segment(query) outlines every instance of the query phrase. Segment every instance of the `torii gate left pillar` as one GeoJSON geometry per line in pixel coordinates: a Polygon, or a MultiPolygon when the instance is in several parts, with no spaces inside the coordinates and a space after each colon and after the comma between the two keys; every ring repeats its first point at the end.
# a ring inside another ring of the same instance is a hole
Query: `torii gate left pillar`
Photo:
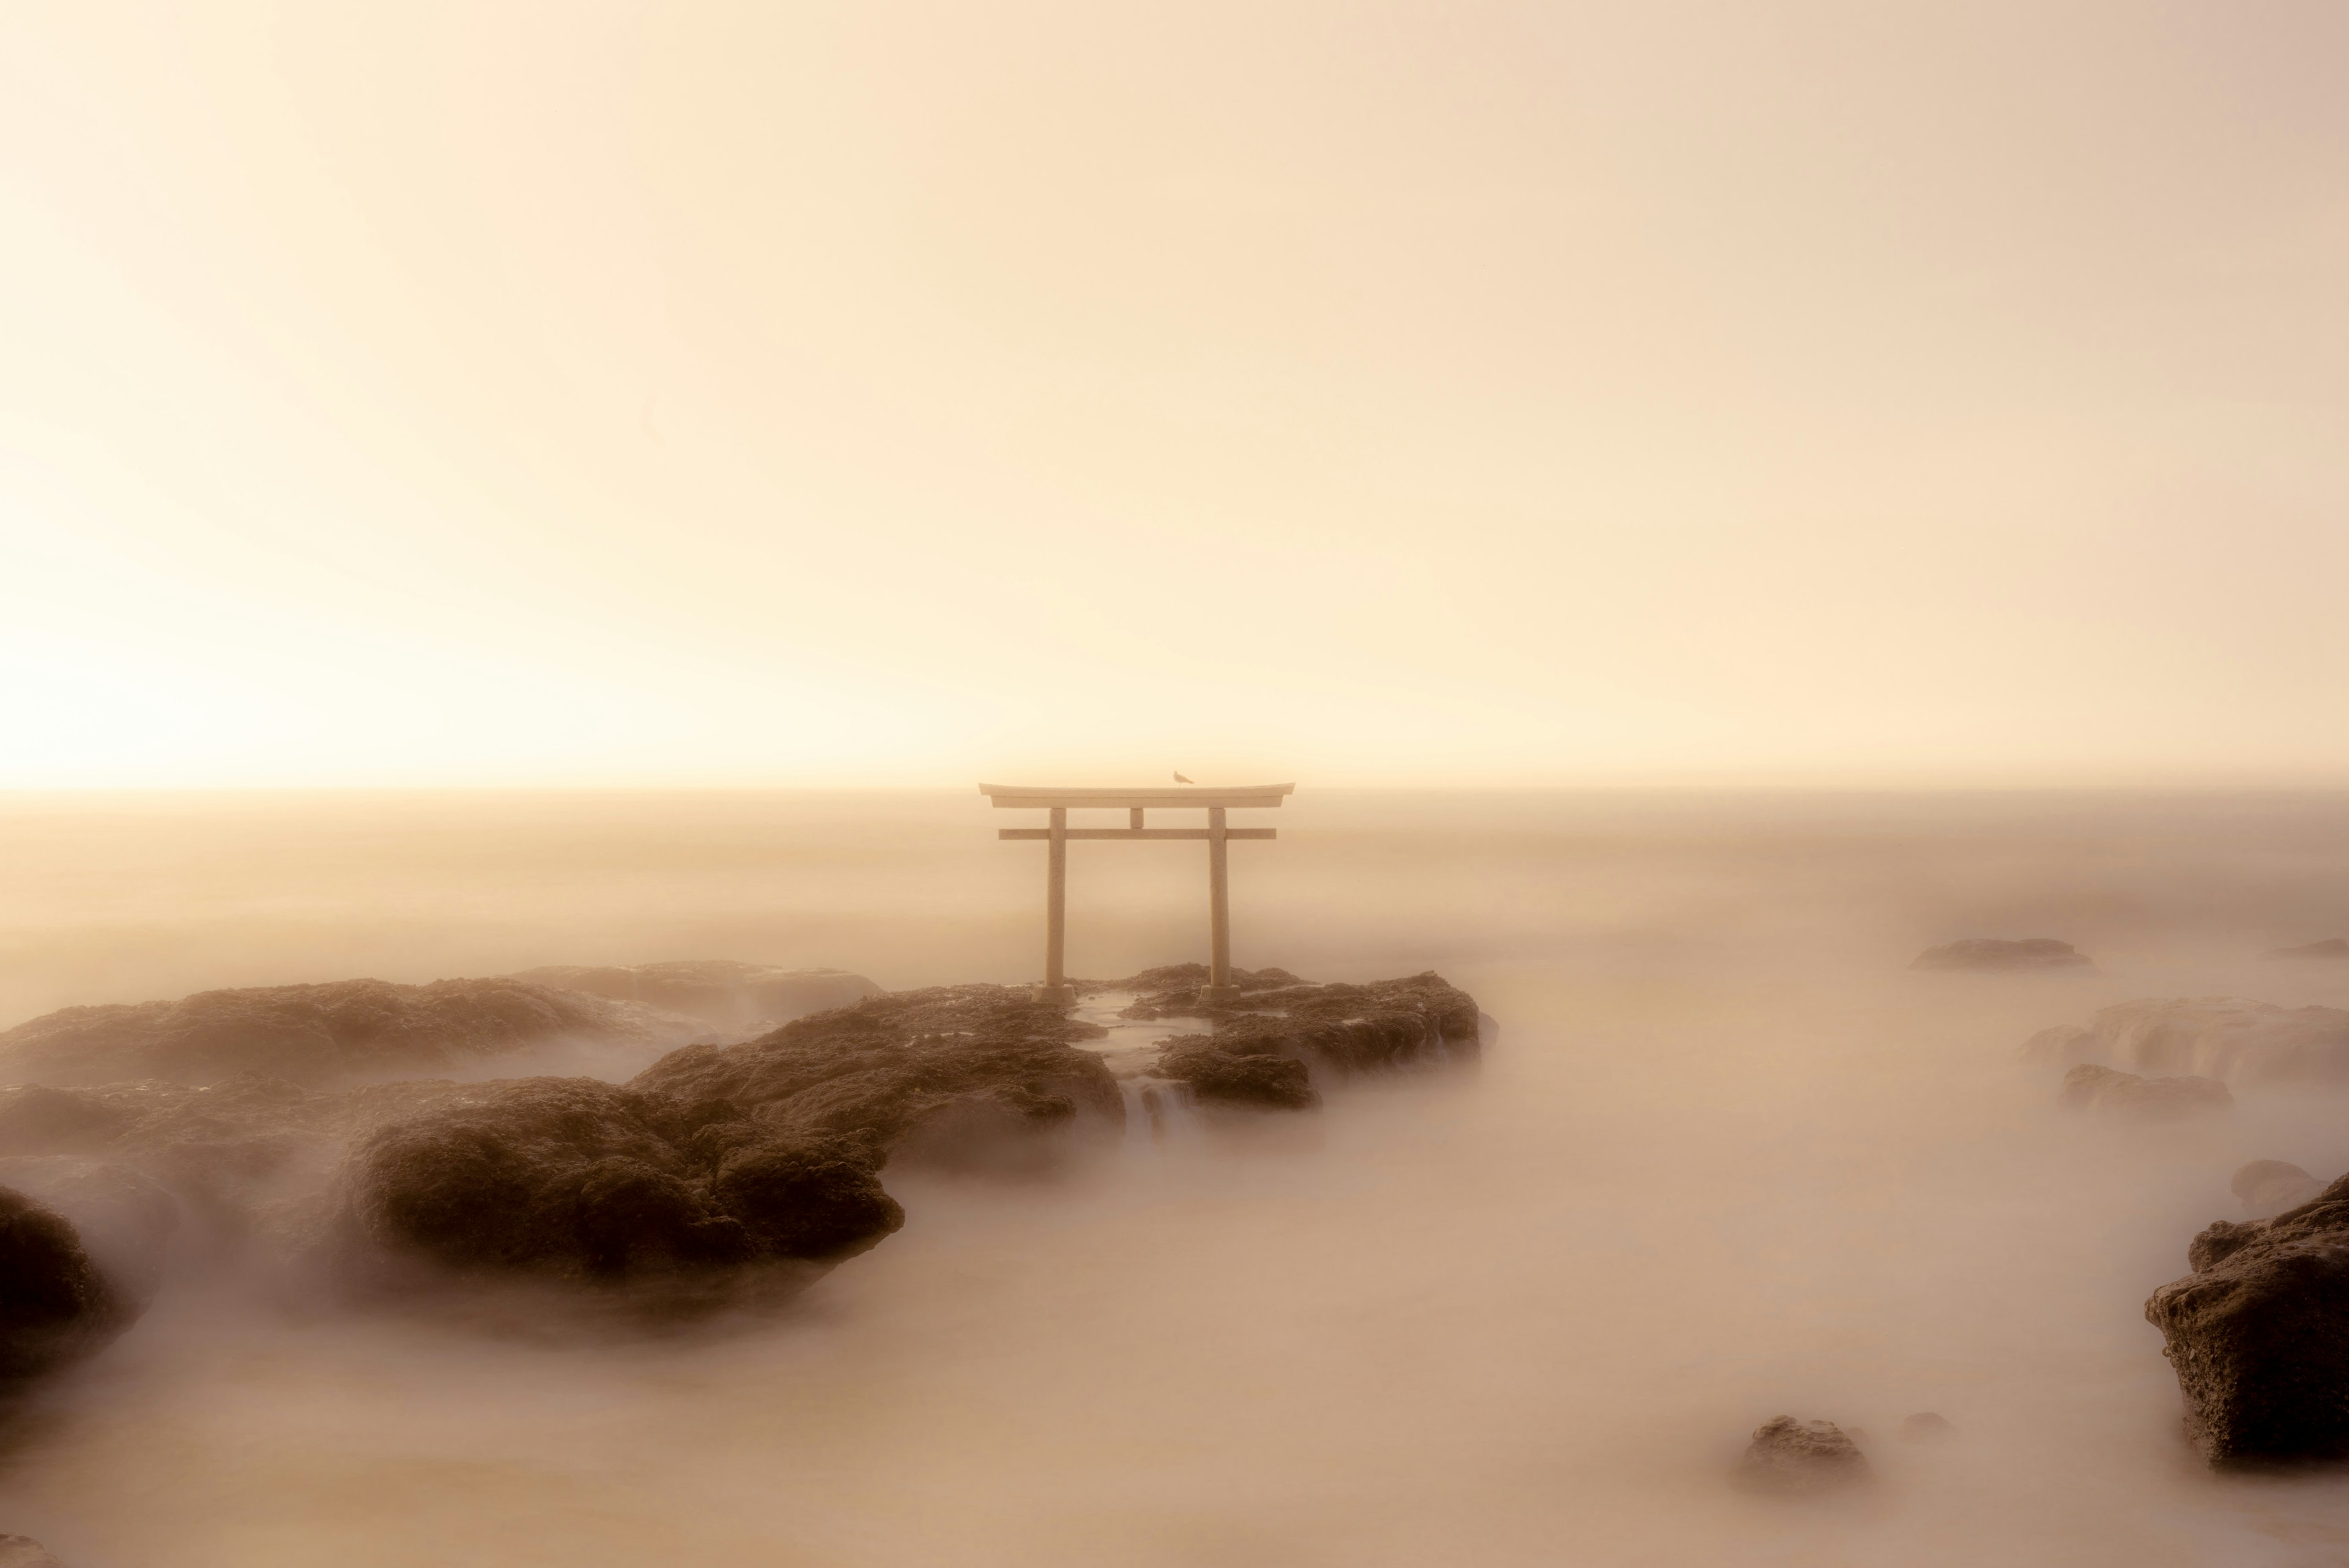
{"type": "Polygon", "coordinates": [[[1045,808],[1050,814],[1047,828],[999,829],[999,838],[1048,841],[1046,974],[1038,999],[1067,1005],[1075,999],[1064,973],[1066,846],[1071,839],[1203,840],[1208,845],[1210,963],[1204,1000],[1226,1002],[1238,995],[1230,981],[1227,842],[1233,839],[1274,839],[1275,828],[1229,828],[1226,813],[1231,808],[1278,807],[1294,788],[1293,784],[1229,788],[1188,786],[1134,789],[982,785],[978,789],[998,807],[1045,808]],[[1149,809],[1203,809],[1208,816],[1205,828],[1150,828],[1143,824],[1149,809]],[[1130,814],[1123,828],[1070,828],[1067,818],[1071,809],[1122,809],[1130,814]]]}

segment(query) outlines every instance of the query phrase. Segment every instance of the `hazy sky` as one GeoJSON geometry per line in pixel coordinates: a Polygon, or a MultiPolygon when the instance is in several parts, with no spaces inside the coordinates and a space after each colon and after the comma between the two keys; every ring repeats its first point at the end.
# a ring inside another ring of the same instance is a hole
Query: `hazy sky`
{"type": "Polygon", "coordinates": [[[1313,4],[388,0],[9,0],[0,39],[0,784],[956,783],[984,776],[1274,776],[1316,782],[2349,780],[2349,8],[2336,0],[1313,4]]]}

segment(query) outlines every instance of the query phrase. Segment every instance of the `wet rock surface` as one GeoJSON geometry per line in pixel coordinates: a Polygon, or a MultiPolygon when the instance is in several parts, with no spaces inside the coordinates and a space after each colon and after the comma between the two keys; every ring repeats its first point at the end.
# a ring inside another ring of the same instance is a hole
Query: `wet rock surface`
{"type": "Polygon", "coordinates": [[[1211,1003],[1203,998],[1206,967],[1196,964],[1163,967],[1108,984],[1138,996],[1122,1015],[1140,1019],[1190,1017],[1209,1021],[1211,1032],[1165,1041],[1152,1073],[1184,1085],[1201,1103],[1301,1110],[1318,1104],[1309,1064],[1342,1071],[1377,1070],[1475,1046],[1479,1013],[1474,999],[1433,972],[1365,984],[1314,984],[1279,969],[1233,971],[1237,1001],[1211,1003]]]}
{"type": "Polygon", "coordinates": [[[16,1386],[63,1366],[103,1345],[126,1324],[127,1314],[83,1247],[72,1224],[49,1208],[14,1189],[0,1189],[0,1389],[16,1386]]]}
{"type": "Polygon", "coordinates": [[[2078,969],[2093,967],[2090,960],[2067,942],[2049,938],[2012,940],[1970,938],[1927,950],[1910,963],[1911,969],[1993,971],[2078,969]]]}
{"type": "Polygon", "coordinates": [[[622,1086],[579,1079],[520,1080],[458,1088],[421,1112],[386,1122],[357,1143],[336,1177],[333,1204],[339,1240],[368,1254],[585,1283],[662,1280],[730,1285],[746,1271],[793,1281],[879,1242],[904,1220],[878,1178],[892,1158],[987,1167],[1005,1144],[1029,1144],[1092,1117],[1110,1130],[1123,1125],[1123,1100],[1102,1059],[1070,1044],[1092,1030],[1010,988],[978,985],[894,993],[797,1021],[749,1044],[684,1048],[622,1086]]]}
{"type": "Polygon", "coordinates": [[[405,985],[373,980],[205,992],[175,1001],[67,1008],[0,1032],[0,1082],[75,1086],[150,1079],[204,1085],[252,1072],[302,1085],[325,1085],[369,1078],[414,1078],[466,1070],[536,1047],[573,1043],[661,1050],[685,1044],[701,1033],[697,1023],[635,1004],[508,978],[405,985]]]}
{"type": "Polygon", "coordinates": [[[2314,1199],[2322,1192],[2325,1184],[2301,1168],[2288,1162],[2262,1159],[2247,1163],[2236,1171],[2230,1181],[2230,1189],[2241,1202],[2248,1217],[2264,1220],[2314,1199]]]}
{"type": "Polygon", "coordinates": [[[2234,1098],[2224,1084],[2210,1078],[2196,1076],[2147,1077],[2085,1063],[2069,1069],[2058,1091],[2057,1104],[2065,1110],[2095,1112],[2134,1120],[2152,1122],[2181,1120],[2230,1109],[2234,1098]]]}
{"type": "Polygon", "coordinates": [[[2098,1063],[2146,1074],[2185,1074],[2219,1079],[2232,1085],[2264,1083],[2349,1082],[2349,1011],[2323,1006],[2286,1007],[2238,998],[2141,999],[2100,1009],[2083,1025],[2059,1025],[2035,1033],[2023,1047],[2026,1054],[2064,1061],[2098,1063]]]}
{"type": "Polygon", "coordinates": [[[794,971],[731,961],[681,961],[627,966],[550,966],[519,971],[505,978],[543,986],[585,992],[607,999],[635,1002],[722,1026],[742,1027],[762,1023],[776,1024],[817,1012],[851,1005],[881,992],[881,987],[860,974],[829,969],[794,971]]]}
{"type": "Polygon", "coordinates": [[[2187,1251],[2192,1272],[2157,1290],[2146,1303],[2146,1316],[2165,1336],[2165,1352],[2179,1381],[2189,1438],[2215,1467],[2349,1459],[2349,1178],[2325,1187],[2313,1199],[2263,1221],[2217,1221],[2194,1237],[2187,1251]]]}
{"type": "Polygon", "coordinates": [[[67,1220],[118,1303],[127,1310],[144,1310],[161,1284],[171,1244],[180,1226],[180,1205],[160,1184],[125,1165],[67,1156],[0,1158],[0,1186],[25,1195],[67,1220]]]}
{"type": "Polygon", "coordinates": [[[1746,1490],[1775,1495],[1809,1495],[1841,1490],[1869,1481],[1874,1474],[1865,1457],[1851,1438],[1832,1422],[1822,1420],[1800,1421],[1782,1414],[1757,1428],[1734,1473],[1734,1480],[1746,1490]]]}

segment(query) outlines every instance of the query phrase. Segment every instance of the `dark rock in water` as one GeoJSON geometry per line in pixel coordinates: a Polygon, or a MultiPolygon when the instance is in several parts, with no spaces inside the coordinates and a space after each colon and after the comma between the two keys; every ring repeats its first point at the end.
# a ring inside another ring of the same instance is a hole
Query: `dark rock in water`
{"type": "Polygon", "coordinates": [[[1317,1063],[1343,1071],[1374,1070],[1475,1047],[1481,1018],[1473,998],[1433,973],[1364,984],[1312,984],[1279,970],[1234,972],[1241,997],[1228,1005],[1202,1002],[1205,966],[1183,965],[1155,970],[1112,983],[1112,989],[1138,991],[1141,998],[1123,1013],[1134,1017],[1196,1016],[1213,1021],[1209,1034],[1174,1037],[1164,1044],[1153,1073],[1186,1084],[1200,1102],[1299,1110],[1318,1104],[1306,1064],[1317,1063]]]}
{"type": "Polygon", "coordinates": [[[700,1034],[698,1024],[636,1005],[506,978],[401,985],[375,980],[207,992],[175,1001],[64,1009],[0,1033],[0,1082],[84,1086],[148,1079],[203,1085],[254,1071],[297,1084],[318,1085],[370,1077],[418,1077],[464,1070],[533,1048],[575,1043],[667,1050],[700,1034]]]}
{"type": "Polygon", "coordinates": [[[1946,1417],[1936,1412],[1919,1412],[1904,1417],[1899,1427],[1899,1435],[1904,1441],[1928,1443],[1946,1442],[1955,1435],[1956,1428],[1946,1417]]]}
{"type": "Polygon", "coordinates": [[[1166,1045],[1154,1065],[1154,1075],[1185,1084],[1196,1100],[1211,1104],[1241,1105],[1277,1109],[1307,1109],[1319,1104],[1307,1064],[1261,1040],[1245,1037],[1228,1040],[1215,1036],[1181,1037],[1166,1045]]]}
{"type": "Polygon", "coordinates": [[[860,974],[828,969],[793,971],[731,961],[687,961],[626,966],[551,966],[520,971],[507,978],[541,985],[584,992],[614,1000],[639,1002],[669,1012],[739,1028],[759,1023],[779,1023],[813,1012],[853,1004],[881,992],[881,987],[860,974]]]}
{"type": "Polygon", "coordinates": [[[2271,959],[2288,960],[2349,960],[2349,938],[2332,938],[2300,946],[2270,950],[2266,956],[2271,959]]]}
{"type": "Polygon", "coordinates": [[[32,1538],[13,1534],[0,1534],[0,1568],[63,1568],[63,1564],[32,1538]]]}
{"type": "Polygon", "coordinates": [[[2180,1383],[2189,1436],[2214,1467],[2349,1458],[2349,1178],[2333,1182],[2312,1200],[2271,1220],[2244,1223],[2219,1220],[2197,1235],[2188,1248],[2191,1274],[2158,1289],[2146,1304],[2146,1316],[2166,1336],[2165,1351],[2180,1383]]]}
{"type": "Polygon", "coordinates": [[[2058,1105],[2067,1110],[2091,1110],[2146,1121],[2177,1120],[2231,1108],[2234,1099],[2225,1085],[2214,1079],[2196,1076],[2146,1077],[2085,1063],[2069,1070],[2058,1092],[2058,1105]]]}
{"type": "Polygon", "coordinates": [[[892,1157],[966,1166],[992,1164],[999,1151],[1096,1117],[1106,1129],[1123,1126],[1123,1100],[1102,1059],[1068,1043],[1100,1032],[1008,987],[962,986],[890,994],[797,1021],[750,1044],[685,1048],[621,1086],[581,1079],[532,1079],[451,1088],[419,1113],[387,1120],[357,1145],[335,1179],[335,1223],[346,1263],[364,1269],[369,1257],[582,1283],[656,1283],[682,1289],[658,1298],[662,1305],[718,1299],[737,1287],[795,1283],[877,1242],[900,1226],[904,1213],[877,1179],[892,1157]]]}
{"type": "Polygon", "coordinates": [[[169,1247],[180,1224],[180,1206],[160,1185],[129,1167],[67,1155],[0,1158],[0,1186],[22,1193],[67,1220],[118,1303],[129,1311],[143,1310],[160,1286],[169,1247]]]}
{"type": "Polygon", "coordinates": [[[73,1226],[60,1215],[19,1192],[0,1188],[0,1386],[18,1384],[53,1370],[100,1346],[126,1324],[125,1313],[82,1246],[73,1226]]]}
{"type": "Polygon", "coordinates": [[[1911,962],[1911,969],[1995,971],[2092,968],[2091,961],[2067,942],[2044,937],[2021,940],[1967,939],[1926,950],[1911,962]]]}
{"type": "Polygon", "coordinates": [[[2075,1061],[2095,1061],[2144,1073],[2187,1073],[2238,1085],[2269,1082],[2349,1082],[2349,1011],[2320,1006],[2292,1008],[2235,998],[2144,999],[2116,1004],[2094,1012],[2085,1026],[2065,1025],[2038,1033],[2023,1046],[2026,1054],[2075,1061]]]}
{"type": "Polygon", "coordinates": [[[1853,1439],[1830,1421],[1799,1422],[1783,1414],[1757,1428],[1734,1473],[1738,1482],[1750,1490],[1778,1494],[1800,1495],[1838,1490],[1872,1479],[1872,1469],[1853,1439]]]}
{"type": "Polygon", "coordinates": [[[2323,1191],[2324,1184],[2299,1167],[2285,1161],[2252,1160],[2237,1170],[2230,1182],[2230,1189],[2242,1202],[2246,1214],[2254,1219],[2268,1219],[2314,1199],[2323,1191]]]}

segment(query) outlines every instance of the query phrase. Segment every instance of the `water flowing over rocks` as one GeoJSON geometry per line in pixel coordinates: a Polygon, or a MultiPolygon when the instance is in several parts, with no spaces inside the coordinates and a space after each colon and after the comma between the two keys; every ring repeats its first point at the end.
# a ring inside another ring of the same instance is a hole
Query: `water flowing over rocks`
{"type": "Polygon", "coordinates": [[[1873,1470],[1851,1437],[1832,1422],[1822,1420],[1800,1421],[1782,1414],[1757,1428],[1733,1475],[1738,1483],[1748,1490],[1779,1495],[1811,1495],[1844,1490],[1872,1480],[1873,1470]]]}
{"type": "Polygon", "coordinates": [[[2010,971],[2078,969],[2093,967],[2091,961],[2067,942],[2047,938],[2012,940],[1970,938],[1927,950],[1910,963],[1913,970],[2010,971]]]}
{"type": "Polygon", "coordinates": [[[636,1004],[511,979],[443,980],[418,986],[363,979],[323,983],[204,992],[175,1001],[67,1008],[0,1032],[0,1082],[75,1086],[150,1079],[206,1085],[252,1072],[305,1085],[467,1071],[533,1048],[570,1043],[665,1051],[703,1035],[698,1023],[636,1004]]]}
{"type": "Polygon", "coordinates": [[[2093,1014],[2085,1025],[2060,1025],[2037,1033],[2022,1047],[2026,1056],[2066,1062],[2094,1062],[2146,1074],[2190,1074],[2231,1084],[2349,1082],[2349,1011],[2322,1006],[2291,1008],[2238,998],[2142,999],[2108,1006],[2093,1014]]]}
{"type": "Polygon", "coordinates": [[[2183,1397],[2188,1434],[2205,1458],[2216,1467],[2349,1458],[2349,1177],[2326,1186],[2313,1199],[2263,1221],[2216,1221],[2193,1238],[2187,1251],[2192,1273],[2161,1287],[2146,1302],[2146,1316],[2161,1333],[2183,1397]]]}
{"type": "Polygon", "coordinates": [[[660,1308],[690,1308],[793,1289],[895,1231],[905,1214],[881,1183],[885,1169],[911,1164],[1022,1177],[1052,1169],[1073,1148],[1117,1141],[1128,1116],[1111,1033],[1147,1034],[1121,1062],[1124,1075],[1151,1075],[1137,1105],[1171,1116],[1165,1095],[1199,1102],[1298,1110],[1318,1103],[1310,1072],[1373,1070],[1459,1051],[1476,1039],[1475,1002],[1432,973],[1366,985],[1312,985],[1278,970],[1247,974],[1237,1004],[1199,1007],[1200,965],[1133,976],[1134,1004],[1098,1023],[1012,987],[970,984],[883,994],[804,1016],[744,1043],[684,1044],[622,1084],[585,1077],[425,1078],[336,1085],[326,1063],[444,1061],[455,1047],[417,1014],[503,1019],[463,1037],[475,1054],[528,1035],[503,1006],[519,997],[525,1021],[552,995],[556,1022],[660,1020],[626,1002],[508,981],[391,988],[374,981],[213,994],[146,1008],[73,1010],[84,1042],[101,1037],[88,1014],[114,1020],[91,1060],[171,1064],[188,1075],[252,1055],[306,1067],[307,1081],[252,1070],[204,1083],[152,1075],[104,1084],[21,1083],[0,1088],[0,1170],[73,1219],[115,1303],[144,1302],[171,1246],[217,1258],[307,1261],[347,1286],[402,1289],[430,1281],[502,1279],[629,1296],[660,1308]],[[336,999],[382,1002],[394,1025],[336,1035],[336,999]],[[1207,1032],[1170,1036],[1152,1021],[1189,1006],[1207,1032]],[[257,1053],[224,1031],[232,1019],[257,1020],[264,1037],[257,1053]],[[191,1016],[219,1034],[177,1026],[191,1016]]]}
{"type": "Polygon", "coordinates": [[[0,1188],[0,1388],[15,1386],[62,1366],[102,1345],[128,1323],[126,1313],[85,1250],[72,1224],[57,1212],[14,1189],[0,1188]]]}
{"type": "Polygon", "coordinates": [[[861,975],[833,969],[792,970],[730,961],[679,961],[628,966],[549,966],[519,971],[505,978],[538,985],[585,992],[611,1000],[631,1002],[733,1029],[778,1024],[816,1012],[851,1005],[881,992],[879,985],[861,975]]]}
{"type": "Polygon", "coordinates": [[[2235,1103],[2226,1085],[2213,1079],[2196,1076],[2147,1077],[2084,1063],[2070,1069],[2058,1091],[2058,1106],[2068,1110],[2098,1112],[2141,1121],[2174,1121],[2229,1109],[2235,1103]]]}
{"type": "Polygon", "coordinates": [[[1162,967],[1090,989],[1135,992],[1136,998],[1120,1015],[1140,1021],[1189,1016],[1209,1022],[1209,1033],[1167,1039],[1148,1072],[1180,1085],[1203,1104],[1290,1110],[1309,1108],[1320,1102],[1311,1082],[1311,1065],[1346,1072],[1378,1070],[1475,1047],[1480,1016],[1474,999],[1433,972],[1365,984],[1315,984],[1279,969],[1232,971],[1238,999],[1228,1002],[1205,1002],[1206,966],[1192,964],[1162,967]]]}

